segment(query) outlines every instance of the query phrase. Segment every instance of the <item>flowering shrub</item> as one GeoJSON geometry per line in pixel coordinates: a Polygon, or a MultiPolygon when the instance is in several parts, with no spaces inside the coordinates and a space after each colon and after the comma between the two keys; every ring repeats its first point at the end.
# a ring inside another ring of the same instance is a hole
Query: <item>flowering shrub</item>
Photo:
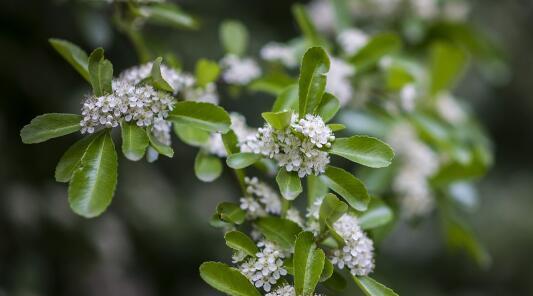
{"type": "Polygon", "coordinates": [[[117,156],[112,129],[121,129],[121,152],[127,159],[155,161],[160,155],[172,157],[172,130],[183,143],[199,148],[193,171],[202,182],[214,182],[223,171],[222,157],[233,172],[242,190],[241,196],[218,205],[210,224],[223,230],[226,243],[233,252],[231,265],[208,261],[200,266],[200,275],[213,288],[230,295],[314,295],[325,288],[332,293],[344,289],[350,277],[366,295],[398,295],[369,276],[381,264],[373,258],[379,247],[378,231],[383,235],[397,221],[422,220],[436,211],[441,214],[445,233],[453,246],[465,248],[481,266],[488,263],[488,257],[460,218],[461,188],[472,188],[471,179],[483,175],[491,164],[491,146],[465,103],[452,95],[454,84],[466,66],[468,55],[475,52],[468,45],[480,41],[471,36],[462,21],[467,10],[460,1],[407,1],[412,9],[405,12],[399,5],[401,1],[335,1],[315,0],[307,8],[297,4],[292,11],[303,34],[286,44],[276,41],[267,43],[258,54],[263,62],[245,55],[249,36],[244,25],[236,21],[226,21],[221,26],[220,34],[225,53],[219,62],[200,59],[193,74],[151,55],[140,34],[140,27],[148,22],[196,29],[197,21],[172,4],[147,1],[116,1],[117,26],[131,38],[140,58],[139,64],[117,74],[101,47],[90,53],[67,41],[52,38],[49,43],[91,84],[92,92],[83,98],[79,114],[50,113],[39,116],[21,130],[23,143],[37,143],[79,131],[84,136],[70,147],[59,161],[55,173],[56,181],[69,183],[69,203],[74,212],[88,218],[101,215],[112,201],[117,181],[117,156]],[[227,111],[217,104],[225,99],[216,91],[219,87],[271,94],[275,99],[271,110],[262,113],[264,125],[258,129],[247,126],[245,115],[227,111]],[[429,63],[414,51],[415,46],[429,53],[429,63]],[[382,33],[375,21],[384,23],[389,30],[382,33]],[[268,184],[273,176],[277,189],[268,184]],[[356,20],[360,28],[352,27],[352,20],[356,20]],[[398,30],[396,22],[407,27],[398,30]],[[369,15],[358,15],[363,8],[369,15]]]}

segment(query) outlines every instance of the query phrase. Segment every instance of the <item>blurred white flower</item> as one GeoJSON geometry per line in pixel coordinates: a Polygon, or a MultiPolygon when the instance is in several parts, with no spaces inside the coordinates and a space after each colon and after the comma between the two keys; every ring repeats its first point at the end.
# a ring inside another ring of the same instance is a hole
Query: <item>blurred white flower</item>
{"type": "Polygon", "coordinates": [[[408,218],[427,214],[433,209],[434,203],[432,192],[427,179],[435,173],[439,166],[439,161],[437,156],[431,149],[418,139],[416,133],[412,127],[406,123],[402,123],[393,128],[388,137],[388,143],[393,147],[400,162],[397,174],[394,178],[392,188],[399,195],[402,215],[408,218]]]}
{"type": "Polygon", "coordinates": [[[261,58],[267,61],[278,62],[289,68],[295,67],[298,63],[298,60],[296,54],[292,48],[288,46],[281,43],[273,42],[268,43],[261,49],[260,54],[261,58]]]}
{"type": "Polygon", "coordinates": [[[330,259],[332,264],[336,265],[341,269],[347,267],[352,275],[357,276],[365,276],[372,272],[374,268],[374,262],[373,253],[374,249],[372,240],[370,240],[362,230],[359,225],[356,217],[349,214],[344,214],[340,219],[335,222],[333,226],[337,233],[344,239],[345,243],[343,247],[334,250],[330,259]]]}
{"type": "Polygon", "coordinates": [[[300,214],[299,210],[296,208],[292,207],[287,210],[286,216],[285,218],[296,223],[297,224],[301,227],[303,228],[305,225],[304,221],[300,214]]]}
{"type": "Polygon", "coordinates": [[[333,7],[330,1],[326,0],[312,0],[308,5],[308,12],[311,19],[313,23],[319,31],[324,32],[331,32],[334,30],[335,18],[335,12],[333,7]]]}
{"type": "Polygon", "coordinates": [[[240,85],[245,85],[257,78],[261,75],[261,70],[257,63],[253,59],[249,58],[241,58],[235,55],[228,54],[220,62],[222,70],[222,78],[226,83],[240,85]]]}
{"type": "Polygon", "coordinates": [[[412,8],[415,14],[421,18],[426,19],[432,19],[436,17],[438,13],[438,4],[436,0],[410,0],[412,8]]]}
{"type": "Polygon", "coordinates": [[[403,110],[410,112],[414,111],[416,106],[416,99],[418,95],[417,90],[414,84],[406,84],[400,91],[400,106],[401,106],[403,110]]]}
{"type": "Polygon", "coordinates": [[[360,49],[365,46],[369,39],[368,35],[361,30],[354,28],[350,28],[340,33],[337,37],[337,41],[345,54],[351,55],[355,54],[360,49]]]}
{"type": "Polygon", "coordinates": [[[246,215],[248,219],[255,219],[259,217],[263,217],[267,215],[266,211],[263,207],[257,200],[250,196],[248,196],[240,198],[240,208],[245,211],[246,211],[246,215]]]}
{"type": "MultiPolygon", "coordinates": [[[[231,129],[235,132],[239,144],[250,138],[253,138],[258,129],[251,128],[247,126],[245,117],[237,112],[230,113],[231,123],[231,129]]],[[[226,157],[227,153],[224,144],[222,140],[222,136],[218,133],[212,133],[207,143],[204,147],[209,153],[216,155],[220,157],[226,157]]]]}
{"type": "Polygon", "coordinates": [[[452,21],[460,22],[461,21],[465,21],[470,11],[470,7],[466,1],[456,0],[458,1],[448,1],[444,2],[443,11],[443,15],[445,19],[452,21]]]}
{"type": "Polygon", "coordinates": [[[353,90],[350,79],[355,73],[355,68],[351,65],[338,58],[330,57],[330,69],[328,73],[327,78],[326,90],[338,98],[341,106],[345,105],[352,99],[353,95],[353,90]]]}
{"type": "Polygon", "coordinates": [[[436,105],[437,111],[441,117],[447,121],[452,124],[456,124],[460,123],[466,119],[466,115],[464,111],[460,105],[457,101],[451,94],[447,93],[440,93],[437,98],[436,105]]]}
{"type": "Polygon", "coordinates": [[[267,241],[260,241],[257,245],[260,249],[260,250],[255,257],[250,258],[242,263],[239,267],[240,272],[244,275],[258,288],[262,287],[264,291],[269,292],[274,284],[283,276],[287,274],[287,272],[283,265],[283,259],[286,257],[284,253],[278,246],[271,242],[267,241]]]}

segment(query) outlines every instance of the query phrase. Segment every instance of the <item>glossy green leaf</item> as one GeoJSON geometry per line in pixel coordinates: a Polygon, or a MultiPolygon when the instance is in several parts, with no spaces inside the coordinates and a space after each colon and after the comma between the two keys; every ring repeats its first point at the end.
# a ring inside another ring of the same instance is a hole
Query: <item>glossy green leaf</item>
{"type": "Polygon", "coordinates": [[[202,102],[183,101],[175,104],[174,109],[169,114],[168,119],[179,124],[183,124],[210,132],[220,132],[225,133],[230,130],[231,120],[228,113],[222,108],[216,105],[202,102]]]}
{"type": "Polygon", "coordinates": [[[88,68],[90,81],[93,89],[93,94],[98,97],[112,92],[113,67],[110,61],[104,58],[104,50],[101,48],[96,48],[90,55],[88,59],[88,68]]]}
{"type": "Polygon", "coordinates": [[[368,209],[362,213],[358,216],[358,220],[359,224],[363,230],[366,230],[382,226],[390,222],[394,218],[394,214],[391,208],[387,206],[383,201],[373,198],[369,205],[368,209]]]}
{"type": "Polygon", "coordinates": [[[285,199],[290,200],[294,200],[303,191],[301,181],[296,172],[287,172],[284,168],[280,168],[276,177],[276,181],[279,187],[280,192],[285,199]]]}
{"type": "Polygon", "coordinates": [[[332,276],[334,271],[334,267],[332,263],[326,257],[323,270],[321,275],[320,276],[320,282],[324,282],[328,280],[332,276]]]}
{"type": "Polygon", "coordinates": [[[333,95],[329,93],[324,93],[321,102],[316,108],[315,113],[318,115],[320,115],[324,122],[327,122],[333,118],[339,110],[340,108],[340,103],[338,99],[333,95]]]}
{"type": "Polygon", "coordinates": [[[315,200],[316,200],[325,196],[328,192],[328,187],[322,182],[318,176],[310,175],[306,177],[307,181],[307,188],[308,204],[313,204],[315,200]]]}
{"type": "Polygon", "coordinates": [[[69,134],[81,130],[80,121],[82,120],[82,116],[74,114],[52,113],[48,113],[36,117],[27,125],[22,128],[20,134],[23,143],[28,144],[40,143],[48,140],[54,138],[69,134]]]}
{"type": "Polygon", "coordinates": [[[282,91],[277,97],[272,108],[272,112],[277,112],[289,110],[298,111],[298,85],[294,84],[294,85],[289,86],[282,91]]]}
{"type": "Polygon", "coordinates": [[[274,242],[284,249],[291,249],[294,245],[297,235],[303,230],[295,222],[285,219],[277,217],[266,217],[258,219],[255,224],[260,232],[269,240],[274,242]]]}
{"type": "Polygon", "coordinates": [[[236,135],[233,130],[230,130],[230,131],[224,134],[222,134],[222,140],[227,153],[229,155],[237,153],[241,150],[240,149],[238,145],[238,139],[236,135]]]}
{"type": "Polygon", "coordinates": [[[335,132],[340,131],[345,129],[347,127],[343,124],[333,123],[329,124],[326,125],[332,130],[330,131],[335,132]]]}
{"type": "Polygon", "coordinates": [[[100,133],[96,133],[85,137],[79,140],[70,147],[63,155],[59,161],[56,167],[55,172],[55,177],[56,181],[61,182],[69,182],[74,172],[81,164],[81,160],[86,152],[88,147],[92,142],[100,133]]]}
{"type": "Polygon", "coordinates": [[[306,39],[310,45],[320,45],[321,41],[317,31],[308,14],[304,5],[300,4],[295,4],[292,8],[293,15],[297,22],[299,27],[306,39]]]}
{"type": "Polygon", "coordinates": [[[347,283],[343,276],[338,272],[334,270],[330,278],[328,279],[323,283],[328,289],[339,292],[343,291],[346,287],[347,283]]]}
{"type": "Polygon", "coordinates": [[[295,83],[296,81],[294,78],[288,75],[283,72],[271,72],[264,75],[254,80],[248,85],[248,89],[252,91],[263,92],[276,96],[280,95],[287,87],[295,83]]]}
{"type": "Polygon", "coordinates": [[[333,225],[340,217],[348,211],[348,205],[340,200],[333,194],[329,193],[325,197],[320,207],[319,212],[319,218],[320,230],[323,231],[326,227],[327,224],[333,225]]]}
{"type": "Polygon", "coordinates": [[[236,153],[229,155],[228,156],[226,160],[227,165],[231,168],[236,169],[242,169],[247,167],[253,164],[262,158],[262,155],[246,152],[242,152],[244,153],[236,153]]]}
{"type": "Polygon", "coordinates": [[[313,233],[309,232],[303,232],[298,235],[296,241],[293,259],[294,275],[294,280],[296,295],[309,296],[313,294],[315,288],[318,283],[323,270],[325,261],[325,254],[319,247],[318,249],[315,242],[313,233]]]}
{"type": "Polygon", "coordinates": [[[343,169],[331,166],[328,166],[324,174],[320,176],[321,180],[331,189],[343,197],[348,204],[353,208],[360,211],[365,211],[370,200],[370,197],[363,183],[358,179],[343,169]]]}
{"type": "Polygon", "coordinates": [[[244,221],[246,214],[246,212],[240,208],[241,207],[237,204],[232,203],[228,202],[222,202],[224,203],[220,203],[217,207],[217,214],[220,218],[221,220],[232,223],[238,224],[242,224],[244,221]]]}
{"type": "Polygon", "coordinates": [[[74,172],[71,179],[68,192],[70,205],[73,211],[78,214],[87,218],[95,217],[101,214],[107,208],[111,201],[116,187],[117,179],[117,157],[114,145],[110,134],[110,130],[107,130],[93,139],[82,158],[79,166],[74,172]]]}
{"type": "Polygon", "coordinates": [[[173,127],[175,133],[181,141],[189,145],[198,147],[203,146],[209,142],[210,133],[204,130],[196,128],[192,126],[185,124],[174,124],[173,127]]]}
{"type": "Polygon", "coordinates": [[[222,23],[220,27],[220,38],[226,52],[234,55],[241,56],[245,53],[248,43],[248,32],[245,26],[241,22],[234,20],[227,20],[222,23]]]}
{"type": "Polygon", "coordinates": [[[144,5],[138,8],[138,14],[148,20],[148,22],[159,25],[168,26],[177,28],[182,29],[196,29],[199,27],[199,23],[196,18],[188,14],[181,9],[176,5],[172,3],[158,3],[150,5],[144,5]]]}
{"type": "Polygon", "coordinates": [[[392,91],[399,91],[405,86],[410,83],[414,82],[414,77],[406,68],[399,65],[392,65],[387,68],[386,84],[388,89],[392,91]]]}
{"type": "Polygon", "coordinates": [[[467,57],[464,51],[460,48],[448,43],[438,42],[440,43],[433,44],[431,50],[431,86],[430,88],[431,94],[436,94],[442,90],[451,88],[457,79],[464,70],[467,61],[467,57]]]}
{"type": "Polygon", "coordinates": [[[170,158],[172,158],[174,154],[174,153],[173,149],[169,146],[162,143],[156,138],[155,137],[151,131],[147,130],[146,133],[148,135],[150,146],[156,151],[160,154],[161,154],[170,158]]]}
{"type": "Polygon", "coordinates": [[[217,290],[232,296],[261,296],[261,294],[244,275],[240,273],[240,271],[225,264],[216,262],[205,262],[199,267],[201,277],[204,281],[217,290]]]}
{"type": "Polygon", "coordinates": [[[263,111],[262,116],[265,120],[268,123],[275,129],[279,130],[283,130],[290,125],[291,121],[292,113],[291,111],[281,111],[279,112],[264,112],[263,111]]]}
{"type": "Polygon", "coordinates": [[[221,175],[222,171],[222,164],[219,158],[215,156],[207,154],[202,150],[200,150],[195,158],[194,171],[198,179],[205,182],[211,182],[217,179],[221,175]]]}
{"type": "Polygon", "coordinates": [[[340,138],[335,140],[329,152],[332,154],[338,155],[357,163],[374,168],[379,168],[389,166],[394,156],[394,152],[389,145],[376,138],[367,136],[353,136],[348,138],[340,138]]]}
{"type": "Polygon", "coordinates": [[[367,276],[353,276],[354,281],[363,292],[367,296],[399,296],[391,289],[378,282],[371,278],[367,276]]]}
{"type": "Polygon", "coordinates": [[[196,84],[200,87],[204,87],[208,84],[212,82],[216,81],[220,73],[220,68],[216,62],[205,59],[200,59],[196,64],[195,72],[196,80],[196,84]]]}
{"type": "Polygon", "coordinates": [[[145,129],[139,126],[133,122],[126,122],[121,122],[122,140],[122,151],[125,157],[133,161],[137,161],[142,159],[149,144],[149,139],[145,129]]]}
{"type": "Polygon", "coordinates": [[[88,57],[86,52],[76,45],[68,41],[60,39],[51,38],[49,41],[52,46],[68,63],[72,65],[77,72],[86,80],[90,82],[88,66],[88,57]]]}
{"type": "Polygon", "coordinates": [[[259,251],[254,241],[250,237],[243,233],[239,231],[231,231],[226,233],[224,237],[227,245],[234,250],[241,251],[245,253],[250,256],[255,256],[259,251]]]}
{"type": "Polygon", "coordinates": [[[151,75],[149,80],[150,82],[156,89],[169,92],[174,92],[174,89],[172,87],[162,76],[160,67],[162,62],[162,57],[159,57],[155,59],[155,60],[152,64],[151,75]]]}
{"type": "Polygon", "coordinates": [[[362,71],[374,65],[383,57],[389,54],[393,53],[397,51],[402,47],[402,43],[400,37],[393,33],[381,33],[376,35],[362,48],[349,60],[355,66],[358,71],[362,71]]]}
{"type": "Polygon", "coordinates": [[[323,48],[319,47],[313,47],[308,49],[303,57],[299,80],[299,116],[302,117],[306,114],[313,112],[317,106],[319,106],[325,91],[326,83],[326,74],[329,70],[330,64],[329,57],[323,48]]]}

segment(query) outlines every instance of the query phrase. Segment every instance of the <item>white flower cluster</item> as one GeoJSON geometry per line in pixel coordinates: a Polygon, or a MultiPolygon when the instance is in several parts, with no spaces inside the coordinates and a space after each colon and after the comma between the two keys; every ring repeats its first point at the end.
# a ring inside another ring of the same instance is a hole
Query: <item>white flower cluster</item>
{"type": "Polygon", "coordinates": [[[327,78],[326,90],[334,95],[338,98],[341,105],[345,105],[352,99],[353,95],[353,90],[352,85],[350,80],[355,73],[355,68],[351,65],[347,63],[340,59],[331,57],[330,60],[330,69],[328,73],[327,78]]]}
{"type": "Polygon", "coordinates": [[[304,228],[305,224],[305,222],[301,216],[299,211],[297,208],[293,207],[292,207],[287,210],[286,217],[285,216],[286,219],[296,223],[297,224],[301,227],[304,228]]]}
{"type": "Polygon", "coordinates": [[[278,62],[285,66],[289,68],[295,67],[298,63],[297,55],[292,48],[286,45],[280,43],[274,42],[267,43],[261,50],[260,53],[261,58],[268,61],[278,62]]]}
{"type": "Polygon", "coordinates": [[[277,161],[279,166],[284,167],[288,172],[293,171],[297,172],[300,178],[312,174],[317,175],[324,172],[326,166],[330,161],[328,152],[320,150],[324,147],[329,148],[332,142],[335,138],[332,131],[323,121],[319,116],[308,114],[303,118],[299,119],[293,114],[291,125],[284,130],[276,130],[267,122],[263,128],[259,128],[257,133],[254,138],[250,138],[241,145],[241,152],[250,152],[264,155],[277,161]]]}
{"type": "MultiPolygon", "coordinates": [[[[160,68],[162,77],[174,89],[174,95],[181,94],[185,100],[191,101],[206,102],[216,104],[218,104],[219,101],[215,83],[210,83],[203,87],[199,87],[195,86],[196,80],[192,74],[173,69],[161,63],[160,68]]],[[[139,83],[151,75],[151,71],[153,63],[150,62],[139,66],[132,67],[122,72],[119,78],[120,80],[127,81],[135,85],[139,83]]]]}
{"type": "Polygon", "coordinates": [[[354,276],[365,276],[372,272],[374,268],[374,262],[373,253],[374,249],[372,240],[369,239],[359,226],[357,218],[349,214],[345,214],[340,219],[335,222],[333,226],[337,233],[344,239],[346,244],[342,248],[334,250],[333,254],[330,259],[332,264],[337,265],[341,270],[346,266],[354,276]]]}
{"type": "Polygon", "coordinates": [[[257,245],[260,249],[256,256],[248,259],[239,266],[239,270],[258,288],[263,288],[266,292],[270,291],[272,286],[283,276],[287,274],[287,270],[283,267],[283,259],[287,256],[278,246],[271,242],[267,241],[260,241],[257,245]]]}
{"type": "Polygon", "coordinates": [[[245,177],[246,190],[250,195],[240,199],[240,207],[247,212],[248,218],[253,219],[259,217],[265,216],[269,213],[278,215],[281,211],[281,199],[277,192],[264,182],[259,181],[257,177],[245,177]]]}
{"type": "MultiPolygon", "coordinates": [[[[295,288],[293,286],[286,284],[284,284],[272,292],[266,294],[265,296],[297,296],[295,288]]],[[[314,296],[320,296],[320,294],[314,294],[314,296]]]]}
{"type": "Polygon", "coordinates": [[[367,43],[369,38],[367,34],[360,30],[354,28],[350,28],[340,33],[337,37],[337,41],[345,54],[349,55],[353,55],[367,43]]]}
{"type": "Polygon", "coordinates": [[[170,138],[170,123],[166,122],[165,118],[172,109],[175,102],[174,98],[165,92],[159,91],[148,85],[135,85],[125,80],[117,79],[112,82],[113,93],[99,97],[91,96],[87,97],[83,103],[81,113],[83,117],[80,123],[82,133],[93,133],[97,129],[103,127],[116,127],[122,119],[128,122],[132,121],[141,127],[152,127],[152,131],[157,138],[164,144],[169,144],[170,138]]]}
{"type": "Polygon", "coordinates": [[[240,85],[245,85],[257,78],[261,75],[261,70],[257,63],[253,59],[249,58],[241,58],[235,55],[229,54],[222,59],[220,63],[223,70],[222,78],[226,83],[240,85]]]}
{"type": "Polygon", "coordinates": [[[391,131],[388,141],[393,147],[401,162],[399,170],[393,182],[393,190],[400,195],[400,201],[402,210],[402,214],[406,217],[412,217],[426,214],[432,210],[434,205],[434,200],[427,179],[435,173],[439,166],[439,160],[436,154],[426,145],[418,139],[415,132],[411,126],[405,123],[397,126],[391,131]]]}
{"type": "MultiPolygon", "coordinates": [[[[258,129],[251,128],[247,126],[245,117],[237,112],[230,113],[231,123],[231,128],[237,136],[238,143],[242,143],[248,139],[253,138],[258,129]]],[[[216,155],[220,157],[226,157],[227,153],[224,145],[222,140],[222,136],[218,133],[212,133],[207,143],[204,148],[210,153],[216,155]]]]}

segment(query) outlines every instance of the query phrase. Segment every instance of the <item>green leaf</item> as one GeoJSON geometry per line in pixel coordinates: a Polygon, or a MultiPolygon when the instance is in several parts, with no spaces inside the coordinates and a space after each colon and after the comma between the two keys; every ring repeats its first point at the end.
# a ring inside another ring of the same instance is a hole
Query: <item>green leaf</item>
{"type": "Polygon", "coordinates": [[[308,49],[304,55],[300,72],[299,83],[299,116],[302,117],[306,114],[313,112],[320,103],[326,87],[326,74],[329,70],[330,64],[329,57],[323,48],[319,47],[313,47],[308,49]]]}
{"type": "Polygon", "coordinates": [[[149,139],[150,145],[156,151],[160,154],[164,155],[170,158],[172,158],[174,153],[173,149],[169,146],[162,143],[156,138],[154,136],[152,132],[148,130],[146,130],[146,134],[147,134],[149,139]]]}
{"type": "Polygon", "coordinates": [[[325,257],[325,262],[323,270],[321,275],[320,276],[320,282],[324,282],[328,280],[332,276],[334,271],[334,267],[332,263],[326,258],[325,257]]]}
{"type": "Polygon", "coordinates": [[[334,123],[330,124],[327,124],[327,126],[332,130],[330,131],[335,132],[340,131],[345,129],[347,127],[343,124],[334,123]]]}
{"type": "Polygon", "coordinates": [[[247,47],[248,41],[248,32],[245,26],[241,22],[234,20],[227,20],[221,24],[219,33],[221,41],[223,45],[226,52],[234,55],[241,56],[245,53],[247,47]]]}
{"type": "Polygon", "coordinates": [[[22,128],[20,134],[23,143],[28,144],[40,143],[48,140],[54,138],[66,135],[81,130],[80,121],[82,120],[82,116],[74,114],[52,113],[48,113],[36,117],[27,125],[22,128]]]}
{"type": "Polygon", "coordinates": [[[394,218],[394,214],[391,208],[390,208],[383,202],[375,198],[373,198],[367,210],[358,216],[358,220],[359,224],[363,230],[366,230],[382,226],[390,222],[394,218]]]}
{"type": "Polygon", "coordinates": [[[332,276],[324,282],[324,284],[328,289],[339,292],[344,290],[345,289],[347,285],[346,281],[342,275],[338,272],[334,270],[332,276]]]}
{"type": "Polygon", "coordinates": [[[276,99],[272,108],[272,112],[278,112],[282,111],[291,110],[297,112],[298,110],[298,85],[294,84],[286,88],[280,93],[276,99]]]}
{"type": "Polygon", "coordinates": [[[240,273],[237,269],[230,267],[225,264],[216,262],[204,262],[199,269],[201,278],[212,287],[228,295],[235,296],[261,296],[261,294],[244,275],[240,273]]]}
{"type": "Polygon", "coordinates": [[[198,21],[193,17],[186,13],[182,10],[176,5],[172,3],[156,3],[158,4],[146,5],[141,6],[138,10],[138,14],[146,19],[151,23],[160,25],[169,26],[181,29],[197,29],[199,25],[198,21]]]}
{"type": "Polygon", "coordinates": [[[110,61],[104,58],[104,50],[101,48],[96,48],[90,55],[88,61],[88,68],[90,80],[93,90],[93,94],[98,97],[112,92],[113,67],[110,61]]]}
{"type": "Polygon", "coordinates": [[[221,202],[217,207],[217,214],[220,218],[221,220],[232,223],[237,224],[242,224],[244,221],[246,214],[246,212],[240,208],[240,206],[234,203],[226,202],[221,202]]]}
{"type": "Polygon", "coordinates": [[[255,256],[259,251],[259,250],[254,242],[250,237],[243,233],[239,231],[231,231],[226,233],[224,237],[226,242],[227,246],[235,250],[243,252],[250,256],[256,257],[255,256]]]}
{"type": "Polygon", "coordinates": [[[332,0],[331,3],[335,12],[335,22],[336,32],[339,33],[347,29],[351,26],[351,23],[352,19],[350,14],[351,10],[348,4],[349,0],[332,0]]]}
{"type": "Polygon", "coordinates": [[[464,70],[467,62],[467,57],[464,51],[460,48],[448,43],[439,42],[432,45],[431,50],[431,84],[430,91],[432,95],[436,94],[442,90],[451,88],[457,79],[464,70]]]}
{"type": "Polygon", "coordinates": [[[332,154],[338,155],[354,162],[373,168],[379,168],[389,166],[394,156],[394,152],[389,145],[376,138],[367,136],[353,136],[349,138],[340,138],[335,140],[329,152],[332,154]]]}
{"type": "Polygon", "coordinates": [[[281,111],[279,112],[264,112],[263,111],[262,116],[265,120],[267,122],[273,127],[278,130],[283,130],[290,125],[291,121],[292,113],[291,111],[281,111]]]}
{"type": "Polygon", "coordinates": [[[110,130],[107,130],[93,139],[80,161],[80,165],[74,172],[71,179],[68,192],[70,205],[73,211],[78,214],[87,218],[95,217],[101,214],[107,208],[111,201],[116,187],[117,179],[117,157],[114,145],[110,134],[110,130]]]}
{"type": "Polygon", "coordinates": [[[329,193],[325,197],[320,207],[319,212],[319,217],[320,231],[323,231],[326,227],[327,224],[333,225],[338,219],[348,211],[348,205],[340,200],[333,194],[329,193]]]}
{"type": "Polygon", "coordinates": [[[263,218],[259,218],[255,223],[259,231],[269,240],[274,242],[284,249],[291,249],[294,245],[297,235],[303,230],[297,224],[292,221],[285,219],[277,217],[265,217],[263,218]]]}
{"type": "Polygon", "coordinates": [[[362,71],[374,65],[383,57],[389,54],[393,53],[397,51],[402,47],[402,43],[400,37],[394,33],[381,33],[376,35],[362,48],[349,60],[355,66],[358,71],[362,71]]]}
{"type": "Polygon", "coordinates": [[[272,95],[277,96],[290,85],[294,84],[297,81],[292,77],[283,72],[270,72],[272,73],[267,73],[261,77],[252,81],[248,86],[249,90],[257,92],[264,92],[272,95]]]}
{"type": "Polygon", "coordinates": [[[262,158],[261,154],[257,154],[246,152],[242,152],[244,153],[236,153],[229,155],[228,156],[226,160],[227,165],[231,168],[236,169],[242,169],[247,167],[253,164],[262,158]]]}
{"type": "Polygon", "coordinates": [[[200,59],[196,64],[195,72],[196,80],[196,84],[200,87],[204,87],[208,84],[215,81],[218,77],[220,73],[220,68],[216,62],[205,59],[200,59]]]}
{"type": "Polygon", "coordinates": [[[51,38],[49,41],[52,46],[68,63],[72,65],[77,72],[86,80],[90,82],[89,72],[88,67],[88,57],[86,52],[76,45],[68,41],[60,39],[51,38]]]}
{"type": "Polygon", "coordinates": [[[310,175],[308,176],[307,177],[307,188],[308,204],[312,204],[316,200],[325,196],[328,192],[328,187],[322,182],[318,176],[310,175]]]}
{"type": "Polygon", "coordinates": [[[101,133],[97,133],[85,137],[79,140],[70,147],[63,155],[59,161],[56,167],[55,172],[55,177],[56,181],[61,182],[69,182],[75,170],[80,166],[81,160],[86,152],[89,145],[91,144],[95,137],[101,133]]]}
{"type": "Polygon", "coordinates": [[[296,172],[287,172],[284,168],[280,168],[276,177],[276,181],[279,187],[280,192],[285,199],[289,200],[293,200],[303,191],[301,181],[296,172]]]}
{"type": "Polygon", "coordinates": [[[189,145],[198,147],[203,146],[209,142],[210,133],[204,130],[193,127],[186,124],[174,124],[173,127],[175,133],[180,139],[180,140],[189,145]]]}
{"type": "Polygon", "coordinates": [[[378,282],[371,278],[367,276],[352,276],[355,282],[363,292],[366,296],[399,296],[391,289],[378,282]]]}
{"type": "Polygon", "coordinates": [[[324,93],[321,102],[316,108],[315,112],[313,112],[317,114],[324,120],[322,121],[327,122],[333,118],[339,110],[340,108],[340,103],[338,99],[333,95],[329,93],[324,93]]]}
{"type": "Polygon", "coordinates": [[[229,130],[226,134],[222,134],[222,140],[227,153],[229,155],[237,153],[241,150],[240,149],[238,145],[238,139],[236,135],[233,130],[229,130]]]}
{"type": "Polygon", "coordinates": [[[387,89],[394,91],[399,91],[406,85],[410,83],[414,82],[414,78],[412,74],[407,70],[407,67],[403,67],[399,65],[392,65],[387,68],[387,75],[386,79],[387,89]]]}
{"type": "Polygon", "coordinates": [[[183,124],[210,132],[220,132],[225,133],[230,130],[231,120],[228,113],[222,108],[216,105],[209,103],[199,102],[183,101],[175,104],[174,109],[169,114],[168,119],[179,124],[183,124]]]}
{"type": "Polygon", "coordinates": [[[323,251],[317,247],[314,241],[313,233],[309,232],[303,232],[298,235],[295,245],[295,248],[293,260],[294,274],[294,280],[296,295],[309,296],[313,294],[315,288],[318,283],[323,270],[325,261],[325,255],[323,251]]]}
{"type": "Polygon", "coordinates": [[[292,8],[292,12],[297,22],[299,27],[306,39],[310,45],[320,45],[321,41],[316,29],[309,16],[306,10],[304,5],[300,4],[295,4],[292,8]]]}
{"type": "Polygon", "coordinates": [[[200,150],[195,158],[194,171],[196,175],[201,181],[208,182],[212,182],[220,176],[222,172],[222,164],[220,160],[215,156],[210,155],[201,150],[200,150]]]}
{"type": "Polygon", "coordinates": [[[449,211],[443,211],[443,223],[446,235],[448,245],[453,249],[463,249],[481,268],[486,269],[491,265],[492,261],[491,256],[482,244],[477,239],[472,231],[465,222],[457,217],[450,214],[449,211]]]}
{"type": "Polygon", "coordinates": [[[331,189],[343,197],[350,206],[356,210],[363,211],[367,209],[367,206],[370,200],[368,193],[363,183],[358,179],[343,169],[331,166],[328,166],[324,174],[320,176],[321,180],[331,189]]]}
{"type": "Polygon", "coordinates": [[[150,82],[156,89],[169,92],[174,92],[174,90],[170,84],[162,77],[160,66],[162,61],[162,57],[157,57],[159,58],[156,58],[152,65],[150,80],[149,79],[150,82]]]}
{"type": "Polygon", "coordinates": [[[145,129],[144,129],[133,122],[129,122],[121,121],[122,141],[122,151],[125,157],[133,161],[137,161],[142,159],[149,144],[149,139],[145,129]]]}

